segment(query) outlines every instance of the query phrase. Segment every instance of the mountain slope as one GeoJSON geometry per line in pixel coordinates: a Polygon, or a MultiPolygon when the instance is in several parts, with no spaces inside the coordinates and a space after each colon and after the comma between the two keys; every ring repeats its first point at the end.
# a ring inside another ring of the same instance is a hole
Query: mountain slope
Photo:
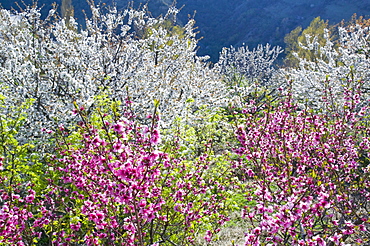
{"type": "MultiPolygon", "coordinates": [[[[196,10],[195,19],[199,28],[199,38],[204,37],[199,43],[199,55],[209,54],[213,61],[217,60],[218,54],[222,47],[233,45],[238,46],[244,43],[249,46],[253,47],[260,43],[269,43],[276,45],[284,46],[283,40],[285,35],[298,26],[307,27],[313,18],[319,16],[323,19],[328,19],[331,24],[339,22],[343,19],[348,19],[355,13],[367,17],[370,13],[370,5],[362,0],[313,0],[309,1],[305,0],[262,0],[258,1],[246,0],[177,0],[177,7],[183,7],[179,15],[179,19],[180,23],[185,23],[189,15],[193,16],[196,10]]],[[[154,16],[164,13],[171,4],[172,6],[172,0],[150,0],[148,4],[150,10],[154,16]]],[[[79,20],[85,19],[81,9],[88,9],[88,4],[84,1],[72,1],[75,11],[75,17],[79,20]]],[[[117,8],[122,9],[127,7],[131,1],[127,0],[117,0],[115,4],[117,8]]],[[[39,5],[44,5],[44,14],[54,0],[39,0],[39,5]]],[[[0,0],[0,4],[5,8],[9,8],[16,5],[6,0],[0,0]]],[[[148,2],[147,0],[136,0],[133,6],[137,8],[140,4],[148,2]]],[[[115,1],[109,0],[101,0],[108,5],[112,4],[115,1]]],[[[26,0],[25,3],[29,4],[33,0],[26,0]]],[[[61,6],[61,0],[56,2],[61,6]]]]}

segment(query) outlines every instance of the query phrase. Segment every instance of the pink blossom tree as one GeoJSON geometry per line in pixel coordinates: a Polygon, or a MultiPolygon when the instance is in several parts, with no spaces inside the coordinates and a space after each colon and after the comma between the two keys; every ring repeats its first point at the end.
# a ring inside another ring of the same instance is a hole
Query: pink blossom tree
{"type": "Polygon", "coordinates": [[[308,109],[300,109],[288,95],[275,107],[266,103],[263,110],[259,112],[253,102],[244,111],[244,123],[240,124],[236,133],[241,146],[233,151],[241,156],[237,165],[243,170],[245,181],[250,190],[246,195],[247,199],[255,202],[255,206],[244,207],[243,216],[249,225],[249,229],[246,234],[246,245],[343,245],[348,242],[355,243],[363,243],[368,240],[369,220],[368,210],[370,197],[369,188],[369,151],[370,145],[369,130],[366,126],[366,117],[369,108],[363,108],[359,111],[354,110],[359,102],[359,96],[346,89],[345,97],[346,101],[343,106],[343,115],[329,115],[317,113],[308,109]]]}

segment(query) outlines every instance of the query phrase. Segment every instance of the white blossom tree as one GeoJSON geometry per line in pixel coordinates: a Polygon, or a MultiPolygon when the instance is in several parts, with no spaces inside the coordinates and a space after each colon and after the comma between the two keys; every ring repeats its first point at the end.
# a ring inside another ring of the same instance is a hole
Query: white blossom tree
{"type": "Polygon", "coordinates": [[[190,104],[197,106],[202,105],[216,106],[225,104],[227,93],[218,71],[209,67],[206,57],[196,56],[197,41],[194,29],[194,21],[190,20],[183,28],[183,33],[172,32],[165,27],[165,22],[175,22],[178,9],[171,7],[166,15],[156,18],[150,17],[147,13],[145,6],[140,10],[129,9],[119,12],[114,7],[104,11],[90,2],[92,17],[86,19],[86,28],[81,29],[71,16],[67,24],[65,19],[59,18],[56,14],[55,8],[51,9],[46,19],[41,19],[40,10],[35,7],[28,7],[22,12],[11,13],[3,8],[0,13],[0,82],[10,103],[20,102],[28,98],[34,98],[35,102],[30,111],[30,123],[29,136],[35,136],[41,127],[50,127],[73,120],[71,112],[75,104],[87,108],[94,107],[94,97],[103,93],[116,100],[131,100],[133,109],[141,118],[153,112],[153,99],[159,100],[159,109],[163,124],[168,126],[175,117],[183,115],[190,104]]]}
{"type": "Polygon", "coordinates": [[[276,69],[275,62],[278,57],[283,51],[279,46],[272,47],[268,44],[264,46],[260,45],[251,50],[246,46],[239,47],[238,49],[232,46],[229,48],[223,48],[220,54],[220,58],[216,66],[223,75],[224,81],[237,105],[241,106],[250,99],[256,99],[259,97],[263,98],[265,94],[273,92],[278,86],[282,84],[282,81],[278,81],[280,70],[276,69]]]}
{"type": "Polygon", "coordinates": [[[317,55],[312,62],[297,56],[299,60],[299,68],[295,69],[286,69],[285,73],[291,81],[292,90],[294,97],[303,103],[316,108],[340,113],[339,105],[343,102],[343,92],[346,90],[361,91],[361,100],[363,106],[369,99],[370,86],[369,81],[370,77],[369,40],[370,36],[369,29],[358,26],[353,26],[348,28],[338,27],[339,37],[336,43],[332,41],[328,30],[325,31],[325,45],[320,45],[317,41],[316,37],[307,36],[307,46],[301,46],[305,49],[314,51],[317,55]]]}

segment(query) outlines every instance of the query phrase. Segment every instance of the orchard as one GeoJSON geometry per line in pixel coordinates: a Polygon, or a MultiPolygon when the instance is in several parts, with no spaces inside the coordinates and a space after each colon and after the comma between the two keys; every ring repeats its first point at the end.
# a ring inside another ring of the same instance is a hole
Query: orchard
{"type": "Polygon", "coordinates": [[[0,9],[0,245],[242,245],[369,245],[370,231],[370,155],[369,99],[370,85],[369,27],[358,25],[337,27],[335,40],[330,30],[325,29],[321,37],[307,35],[305,43],[299,45],[311,58],[292,51],[296,66],[275,66],[282,48],[260,45],[251,51],[247,46],[224,48],[220,53],[219,62],[212,64],[197,54],[197,40],[194,19],[181,26],[176,21],[177,8],[171,6],[166,15],[156,18],[149,16],[147,8],[119,10],[112,8],[105,8],[90,3],[92,17],[86,17],[86,26],[81,27],[72,16],[60,18],[54,6],[46,17],[41,18],[40,9],[32,5],[19,12],[0,9]]]}

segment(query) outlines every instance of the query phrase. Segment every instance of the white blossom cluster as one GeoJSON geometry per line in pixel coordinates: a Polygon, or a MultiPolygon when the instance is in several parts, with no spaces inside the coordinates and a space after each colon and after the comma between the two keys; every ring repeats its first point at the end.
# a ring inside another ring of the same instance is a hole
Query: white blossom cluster
{"type": "Polygon", "coordinates": [[[220,54],[219,62],[217,63],[217,67],[224,77],[224,80],[234,98],[232,98],[238,102],[236,104],[242,105],[250,95],[264,89],[274,89],[279,83],[277,80],[279,74],[279,70],[275,68],[275,64],[274,63],[278,57],[283,51],[279,46],[272,47],[268,44],[264,46],[260,45],[251,50],[246,46],[239,47],[238,49],[232,46],[229,48],[223,48],[220,54]]]}
{"type": "MultiPolygon", "coordinates": [[[[154,100],[159,100],[159,109],[164,126],[170,124],[175,118],[184,116],[189,110],[206,105],[214,107],[223,106],[231,102],[241,107],[252,94],[266,90],[271,92],[288,84],[292,87],[293,96],[305,103],[318,108],[330,107],[334,108],[342,102],[344,88],[358,88],[362,90],[363,103],[369,99],[369,56],[369,30],[356,26],[349,29],[339,28],[338,42],[331,41],[328,30],[325,35],[326,43],[321,47],[316,38],[307,37],[307,49],[317,53],[316,60],[310,61],[300,58],[300,68],[275,69],[274,63],[281,52],[281,48],[261,45],[251,51],[244,46],[237,49],[233,47],[222,49],[219,61],[212,67],[206,62],[207,58],[196,56],[197,41],[194,29],[194,20],[190,20],[179,33],[168,28],[168,21],[175,22],[178,9],[171,7],[165,16],[157,18],[150,17],[145,7],[141,10],[127,9],[121,12],[114,8],[103,11],[97,6],[91,5],[92,17],[86,20],[86,27],[80,28],[77,22],[72,18],[67,21],[57,16],[55,8],[50,11],[46,19],[42,19],[39,8],[30,7],[21,12],[12,12],[4,9],[0,9],[0,87],[9,105],[17,105],[28,99],[35,99],[29,113],[30,117],[28,132],[30,136],[36,136],[42,127],[51,127],[74,120],[72,113],[74,103],[87,109],[94,107],[94,102],[97,95],[108,95],[112,98],[123,101],[128,98],[133,102],[132,108],[141,118],[154,112],[154,100]]],[[[186,115],[187,122],[191,115],[186,115]]]]}
{"type": "Polygon", "coordinates": [[[163,122],[168,123],[174,118],[185,113],[190,101],[194,105],[208,105],[217,106],[225,104],[228,94],[218,71],[210,67],[206,62],[207,57],[200,57],[196,55],[197,41],[193,26],[195,21],[191,20],[183,27],[183,33],[179,34],[165,28],[166,21],[175,19],[178,10],[171,7],[165,16],[157,18],[150,17],[145,8],[140,10],[128,9],[119,13],[114,7],[104,13],[99,7],[91,6],[92,17],[86,20],[86,28],[80,29],[77,22],[71,17],[68,22],[56,16],[55,9],[52,9],[46,19],[41,19],[39,9],[30,7],[20,13],[13,13],[2,8],[0,12],[0,87],[10,103],[20,102],[28,98],[34,98],[35,102],[30,111],[30,130],[32,137],[42,128],[73,120],[71,112],[74,102],[88,109],[94,105],[94,97],[102,93],[107,94],[118,100],[129,98],[133,103],[132,108],[138,115],[143,117],[153,112],[153,99],[160,101],[159,109],[163,122]]]}
{"type": "Polygon", "coordinates": [[[302,48],[310,51],[314,54],[314,59],[310,61],[295,54],[299,61],[299,68],[284,68],[276,69],[274,62],[282,51],[279,47],[264,46],[260,45],[251,51],[246,47],[241,47],[237,49],[233,47],[223,49],[221,53],[217,68],[223,76],[225,82],[234,101],[241,105],[252,95],[267,89],[267,93],[275,92],[277,88],[292,92],[293,97],[306,106],[322,110],[340,113],[345,97],[344,90],[351,90],[356,94],[361,93],[360,106],[370,102],[370,33],[369,29],[358,26],[338,27],[338,36],[334,42],[331,35],[327,29],[324,35],[326,41],[324,45],[320,45],[317,37],[306,36],[307,46],[300,44],[302,48]]]}
{"type": "Polygon", "coordinates": [[[298,69],[287,69],[284,71],[286,75],[291,81],[292,91],[295,98],[308,105],[319,109],[340,112],[340,105],[342,105],[344,98],[343,94],[344,90],[360,90],[362,96],[361,101],[364,105],[369,99],[370,85],[370,38],[369,29],[358,26],[347,28],[339,27],[338,31],[339,35],[337,42],[334,43],[330,38],[329,31],[325,30],[325,45],[320,45],[317,41],[317,37],[306,36],[308,45],[302,48],[315,52],[315,58],[312,62],[297,56],[300,62],[298,69]]]}

